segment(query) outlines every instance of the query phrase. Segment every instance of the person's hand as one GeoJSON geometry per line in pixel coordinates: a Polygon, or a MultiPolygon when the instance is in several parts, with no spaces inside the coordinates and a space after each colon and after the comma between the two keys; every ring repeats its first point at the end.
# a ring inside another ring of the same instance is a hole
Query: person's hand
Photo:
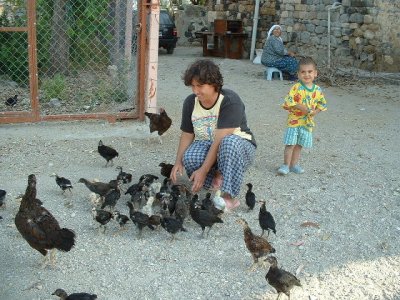
{"type": "Polygon", "coordinates": [[[191,193],[197,193],[200,191],[204,184],[207,174],[207,172],[203,171],[202,168],[199,168],[199,169],[193,172],[189,179],[193,182],[191,191],[193,192],[191,193]]]}
{"type": "Polygon", "coordinates": [[[172,168],[170,178],[174,184],[176,184],[178,175],[181,176],[183,175],[183,164],[181,163],[175,163],[174,167],[172,168]]]}

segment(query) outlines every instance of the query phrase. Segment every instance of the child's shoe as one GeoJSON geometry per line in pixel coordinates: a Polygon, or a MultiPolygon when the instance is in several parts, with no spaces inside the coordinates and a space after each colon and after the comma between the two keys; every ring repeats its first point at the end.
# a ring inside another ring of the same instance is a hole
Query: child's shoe
{"type": "Polygon", "coordinates": [[[283,165],[279,168],[277,172],[279,173],[277,174],[283,175],[287,175],[289,173],[289,169],[288,165],[284,165],[286,164],[283,165]]]}
{"type": "Polygon", "coordinates": [[[300,165],[296,165],[290,168],[290,172],[292,172],[296,174],[302,174],[304,173],[304,169],[299,166],[300,165]]]}

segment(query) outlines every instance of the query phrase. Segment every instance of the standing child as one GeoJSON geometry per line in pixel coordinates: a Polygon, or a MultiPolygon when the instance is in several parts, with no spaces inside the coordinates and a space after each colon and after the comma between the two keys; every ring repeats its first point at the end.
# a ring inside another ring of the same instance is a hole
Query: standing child
{"type": "Polygon", "coordinates": [[[284,164],[278,169],[278,173],[282,175],[286,175],[290,172],[298,174],[304,173],[304,169],[300,167],[298,163],[301,151],[303,147],[312,148],[312,130],[315,125],[314,120],[314,116],[320,112],[326,110],[326,101],[320,87],[314,84],[314,81],[317,76],[316,64],[312,58],[307,57],[299,60],[299,65],[298,74],[299,82],[294,85],[284,100],[283,108],[288,111],[287,128],[284,137],[284,142],[285,146],[284,153],[284,164]]]}

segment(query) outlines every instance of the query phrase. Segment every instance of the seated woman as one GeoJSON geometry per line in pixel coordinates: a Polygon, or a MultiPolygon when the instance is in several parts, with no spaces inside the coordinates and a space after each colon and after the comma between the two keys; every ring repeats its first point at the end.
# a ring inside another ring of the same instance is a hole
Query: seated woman
{"type": "Polygon", "coordinates": [[[295,53],[286,49],[283,44],[282,38],[280,37],[282,32],[280,25],[275,25],[270,28],[263,50],[261,61],[262,64],[268,67],[274,67],[284,72],[289,73],[291,81],[297,79],[296,75],[298,67],[298,62],[295,57],[295,53]]]}

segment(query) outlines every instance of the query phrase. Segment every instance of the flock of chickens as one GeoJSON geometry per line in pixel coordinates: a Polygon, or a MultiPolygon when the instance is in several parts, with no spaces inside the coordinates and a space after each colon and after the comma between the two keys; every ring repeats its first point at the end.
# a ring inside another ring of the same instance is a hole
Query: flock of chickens
{"type": "MultiPolygon", "coordinates": [[[[107,224],[114,219],[119,225],[121,230],[127,230],[126,223],[131,222],[138,228],[138,238],[142,237],[144,228],[154,230],[159,226],[171,235],[171,241],[178,239],[174,236],[180,232],[187,232],[184,223],[189,217],[202,228],[201,237],[206,237],[215,223],[223,223],[223,208],[218,205],[221,199],[219,190],[212,199],[211,193],[207,193],[204,199],[199,199],[199,194],[194,194],[183,184],[173,185],[169,178],[173,165],[162,162],[160,172],[164,178],[161,184],[158,176],[151,174],[143,174],[136,183],[132,184],[132,174],[123,171],[122,167],[117,167],[118,173],[115,179],[108,182],[92,181],[81,177],[78,182],[83,184],[91,191],[90,198],[93,205],[92,214],[95,221],[99,223],[99,228],[105,233],[107,224]],[[117,202],[121,199],[122,193],[131,197],[126,203],[128,210],[127,216],[115,209],[117,202]]],[[[15,217],[16,228],[31,247],[44,255],[43,268],[49,264],[55,265],[55,250],[68,252],[75,246],[76,236],[74,230],[62,228],[57,220],[44,206],[42,201],[37,198],[37,180],[35,175],[31,173],[28,177],[26,191],[22,198],[19,210],[15,217]]],[[[264,231],[276,233],[274,217],[266,210],[266,201],[256,201],[256,197],[252,190],[252,183],[247,183],[248,189],[245,196],[248,209],[253,210],[257,202],[261,203],[258,220],[263,233],[259,236],[254,234],[245,219],[241,218],[235,222],[243,226],[245,244],[252,256],[253,262],[251,269],[255,268],[260,259],[269,264],[269,270],[265,277],[268,283],[278,291],[278,298],[284,293],[290,298],[290,290],[295,286],[301,286],[300,281],[292,274],[278,267],[276,257],[268,255],[276,251],[264,236],[264,231]]],[[[100,139],[98,146],[98,152],[106,161],[106,166],[113,165],[113,159],[118,157],[118,152],[110,146],[104,145],[100,139]]],[[[96,299],[97,295],[85,293],[76,293],[68,295],[64,290],[58,289],[52,294],[64,299],[96,299]]],[[[53,174],[56,182],[64,194],[67,190],[72,193],[73,186],[69,179],[53,174]]],[[[4,204],[6,192],[0,189],[0,207],[4,204]]]]}

